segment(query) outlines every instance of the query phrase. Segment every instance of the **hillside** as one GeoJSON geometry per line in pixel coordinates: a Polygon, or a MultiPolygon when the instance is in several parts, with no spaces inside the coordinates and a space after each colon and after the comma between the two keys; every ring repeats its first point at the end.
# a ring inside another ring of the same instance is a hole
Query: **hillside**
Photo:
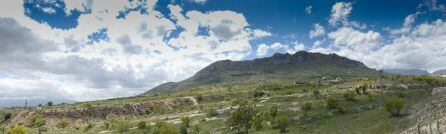
{"type": "Polygon", "coordinates": [[[434,75],[446,75],[446,69],[441,69],[443,70],[439,70],[432,73],[434,75]]]}
{"type": "Polygon", "coordinates": [[[338,77],[343,78],[347,78],[359,76],[368,76],[376,74],[375,70],[369,68],[359,61],[352,60],[335,54],[330,54],[312,53],[303,51],[299,51],[294,54],[281,54],[277,53],[270,57],[243,61],[234,61],[228,60],[218,61],[213,63],[199,71],[193,76],[185,80],[178,82],[171,82],[160,85],[152,89],[144,94],[159,92],[167,92],[183,90],[200,86],[218,84],[222,85],[238,83],[250,83],[263,82],[265,81],[273,83],[292,83],[296,81],[316,81],[323,77],[334,79],[338,77]]]}

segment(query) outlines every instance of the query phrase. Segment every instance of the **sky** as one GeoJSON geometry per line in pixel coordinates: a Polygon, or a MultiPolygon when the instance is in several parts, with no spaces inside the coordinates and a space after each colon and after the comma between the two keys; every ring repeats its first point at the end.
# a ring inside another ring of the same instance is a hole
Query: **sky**
{"type": "Polygon", "coordinates": [[[379,69],[385,68],[422,69],[432,72],[446,67],[446,0],[356,0],[350,1],[294,0],[121,0],[3,0],[0,3],[0,105],[15,102],[21,102],[25,99],[32,100],[86,101],[137,95],[165,82],[179,81],[189,77],[211,63],[220,60],[246,60],[270,56],[275,53],[294,53],[298,51],[308,51],[328,54],[333,53],[360,61],[372,68],[379,69]]]}

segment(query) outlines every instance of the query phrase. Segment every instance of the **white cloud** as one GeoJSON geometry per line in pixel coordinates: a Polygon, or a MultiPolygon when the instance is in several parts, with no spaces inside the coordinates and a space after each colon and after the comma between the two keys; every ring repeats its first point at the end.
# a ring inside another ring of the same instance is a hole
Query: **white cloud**
{"type": "Polygon", "coordinates": [[[191,0],[194,2],[200,4],[205,4],[207,0],[191,0]]]}
{"type": "Polygon", "coordinates": [[[310,31],[309,36],[311,38],[313,38],[324,35],[325,34],[325,30],[323,26],[322,26],[318,23],[317,23],[313,25],[314,27],[314,29],[310,31]]]}
{"type": "Polygon", "coordinates": [[[339,25],[339,23],[343,24],[344,25],[348,25],[348,17],[352,10],[352,4],[348,2],[338,2],[334,4],[332,8],[331,13],[329,20],[329,24],[334,27],[335,26],[339,25]]]}
{"type": "Polygon", "coordinates": [[[42,11],[49,14],[53,14],[57,12],[52,8],[50,7],[44,7],[43,6],[42,11]]]}
{"type": "Polygon", "coordinates": [[[312,13],[312,6],[310,5],[305,8],[305,13],[306,11],[307,15],[311,15],[312,13]]]}
{"type": "Polygon", "coordinates": [[[256,55],[259,56],[266,56],[270,48],[268,45],[264,44],[260,44],[257,50],[257,51],[256,55]]]}
{"type": "Polygon", "coordinates": [[[407,33],[411,30],[412,26],[415,21],[416,17],[420,14],[418,11],[417,13],[408,15],[405,19],[403,25],[403,27],[399,29],[390,29],[390,33],[393,35],[398,34],[403,34],[407,33]]]}
{"type": "MultiPolygon", "coordinates": [[[[8,48],[8,52],[1,53],[3,62],[12,64],[0,64],[0,70],[14,74],[14,78],[0,79],[0,84],[9,82],[22,83],[15,78],[28,80],[30,82],[23,82],[22,87],[10,87],[11,91],[16,91],[19,96],[33,97],[33,94],[19,93],[25,90],[30,93],[39,92],[48,87],[55,89],[54,94],[47,94],[48,98],[62,94],[66,97],[75,100],[83,100],[100,99],[133,95],[146,91],[151,88],[165,82],[182,80],[192,75],[200,69],[215,61],[227,59],[240,60],[251,53],[250,40],[268,36],[272,34],[261,29],[252,29],[242,14],[231,11],[217,11],[201,12],[192,10],[183,12],[181,6],[169,5],[171,16],[165,16],[158,11],[154,10],[156,0],[127,2],[119,0],[105,1],[93,1],[89,0],[77,1],[67,1],[65,12],[69,13],[71,10],[90,11],[92,13],[82,14],[79,18],[77,27],[66,30],[54,29],[45,23],[39,23],[25,16],[23,8],[17,8],[23,6],[23,1],[10,0],[0,4],[0,16],[15,20],[17,23],[8,27],[1,27],[0,37],[5,39],[0,41],[21,42],[8,48]],[[100,29],[106,29],[109,40],[97,42],[90,45],[83,45],[89,41],[88,35],[100,29]],[[138,11],[129,13],[124,19],[116,19],[117,14],[124,9],[143,5],[147,7],[148,14],[141,15],[138,11]],[[24,46],[37,47],[28,53],[24,46]],[[17,35],[24,35],[25,38],[18,40],[8,37],[23,37],[17,35]],[[6,61],[10,59],[21,59],[17,57],[24,57],[19,61],[6,61]],[[56,47],[44,47],[51,44],[56,47]],[[30,83],[42,83],[37,86],[30,83]],[[18,54],[13,56],[12,51],[18,54]],[[77,51],[67,51],[72,49],[77,51]],[[167,18],[171,17],[173,21],[167,18]]],[[[5,96],[12,96],[10,92],[0,92],[0,99],[5,96]]],[[[7,42],[1,44],[9,46],[7,42]]]]}

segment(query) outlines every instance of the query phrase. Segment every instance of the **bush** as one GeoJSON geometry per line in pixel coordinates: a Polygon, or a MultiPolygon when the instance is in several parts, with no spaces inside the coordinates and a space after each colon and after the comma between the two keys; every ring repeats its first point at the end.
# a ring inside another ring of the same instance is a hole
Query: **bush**
{"type": "Polygon", "coordinates": [[[385,110],[389,112],[392,116],[397,117],[395,116],[399,116],[401,115],[401,111],[404,106],[404,102],[403,99],[397,98],[399,99],[394,99],[386,102],[384,105],[385,110]]]}
{"type": "Polygon", "coordinates": [[[180,127],[180,133],[183,134],[188,134],[188,131],[186,126],[182,125],[180,127]]]}
{"type": "Polygon", "coordinates": [[[276,121],[274,120],[278,113],[278,107],[275,105],[271,106],[266,112],[265,110],[265,118],[269,120],[269,121],[273,123],[276,121]]]}
{"type": "Polygon", "coordinates": [[[27,134],[27,132],[26,128],[21,125],[16,125],[10,129],[7,133],[8,134],[27,134]]]}
{"type": "Polygon", "coordinates": [[[262,127],[263,118],[262,118],[261,114],[257,114],[257,115],[253,117],[253,125],[254,127],[257,131],[261,129],[262,127]]]}
{"type": "Polygon", "coordinates": [[[94,127],[94,124],[90,123],[87,123],[89,124],[85,127],[84,131],[86,132],[90,130],[94,127]]]}
{"type": "Polygon", "coordinates": [[[277,125],[277,126],[279,129],[281,133],[283,133],[287,131],[287,128],[289,124],[289,120],[288,122],[287,118],[283,117],[279,117],[276,119],[277,125]]]}
{"type": "Polygon", "coordinates": [[[243,132],[248,133],[248,132],[252,125],[253,121],[253,117],[257,115],[257,111],[253,108],[255,108],[255,104],[251,103],[250,101],[244,100],[239,100],[238,103],[239,108],[230,113],[228,120],[227,118],[227,123],[229,127],[234,128],[238,131],[236,132],[240,132],[241,129],[243,129],[243,132]]]}
{"type": "Polygon", "coordinates": [[[140,121],[137,123],[137,127],[140,129],[145,129],[147,127],[147,123],[144,121],[140,121]]]}
{"type": "Polygon", "coordinates": [[[104,122],[103,128],[104,126],[105,129],[109,129],[110,127],[110,123],[108,122],[104,122]]]}
{"type": "Polygon", "coordinates": [[[117,119],[113,119],[111,122],[111,127],[117,131],[121,133],[128,131],[131,126],[129,121],[125,120],[117,119]]]}
{"type": "Polygon", "coordinates": [[[182,121],[181,125],[186,127],[187,128],[191,127],[190,126],[191,119],[189,118],[191,117],[186,116],[182,117],[181,120],[182,121]]]}
{"type": "Polygon", "coordinates": [[[42,115],[37,115],[33,116],[30,122],[30,125],[28,126],[32,127],[39,128],[45,125],[46,123],[46,122],[43,117],[42,115]]]}
{"type": "Polygon", "coordinates": [[[348,91],[350,92],[345,92],[343,95],[344,98],[348,101],[355,101],[355,96],[356,94],[352,92],[348,91]]]}
{"type": "Polygon", "coordinates": [[[207,117],[211,117],[218,116],[219,113],[218,112],[216,109],[211,109],[213,108],[209,109],[207,113],[207,117]]]}
{"type": "Polygon", "coordinates": [[[401,91],[401,92],[398,93],[398,97],[403,98],[406,96],[406,93],[401,91]]]}
{"type": "Polygon", "coordinates": [[[257,91],[257,90],[253,92],[253,98],[257,98],[261,97],[265,95],[265,92],[263,91],[257,91]]]}
{"type": "Polygon", "coordinates": [[[305,102],[301,104],[301,108],[304,112],[305,117],[306,116],[309,110],[310,111],[312,108],[312,102],[308,101],[309,102],[305,102]]]}
{"type": "Polygon", "coordinates": [[[64,118],[60,120],[59,121],[56,126],[59,128],[64,128],[68,127],[69,123],[69,120],[66,118],[64,118]]]}
{"type": "Polygon", "coordinates": [[[329,109],[336,109],[337,108],[339,104],[337,100],[332,98],[328,98],[327,100],[326,98],[326,107],[329,109]]]}
{"type": "Polygon", "coordinates": [[[173,125],[169,124],[165,122],[158,122],[155,126],[155,128],[153,132],[153,134],[176,134],[178,133],[176,127],[173,125]]]}
{"type": "Polygon", "coordinates": [[[321,94],[319,90],[313,90],[313,94],[317,100],[318,99],[321,98],[321,94]]]}
{"type": "Polygon", "coordinates": [[[12,114],[10,113],[6,113],[3,118],[3,121],[1,122],[4,122],[8,120],[12,117],[12,114]]]}
{"type": "Polygon", "coordinates": [[[375,93],[372,92],[368,94],[367,93],[367,97],[369,101],[374,101],[378,95],[375,93]]]}

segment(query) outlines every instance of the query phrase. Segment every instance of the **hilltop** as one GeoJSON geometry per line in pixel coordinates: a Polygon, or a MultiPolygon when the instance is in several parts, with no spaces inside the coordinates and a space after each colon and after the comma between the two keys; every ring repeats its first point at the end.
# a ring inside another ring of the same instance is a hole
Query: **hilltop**
{"type": "Polygon", "coordinates": [[[145,93],[146,94],[160,92],[167,92],[178,91],[202,86],[218,84],[221,85],[251,83],[261,82],[284,83],[292,83],[296,81],[301,81],[305,82],[312,81],[316,81],[322,77],[334,79],[338,77],[344,78],[375,75],[377,74],[375,70],[369,68],[359,61],[352,60],[335,54],[329,54],[313,53],[304,51],[300,51],[293,54],[285,54],[275,53],[274,56],[244,61],[238,61],[224,60],[215,62],[204,68],[188,79],[178,82],[169,82],[158,86],[145,93]]]}

